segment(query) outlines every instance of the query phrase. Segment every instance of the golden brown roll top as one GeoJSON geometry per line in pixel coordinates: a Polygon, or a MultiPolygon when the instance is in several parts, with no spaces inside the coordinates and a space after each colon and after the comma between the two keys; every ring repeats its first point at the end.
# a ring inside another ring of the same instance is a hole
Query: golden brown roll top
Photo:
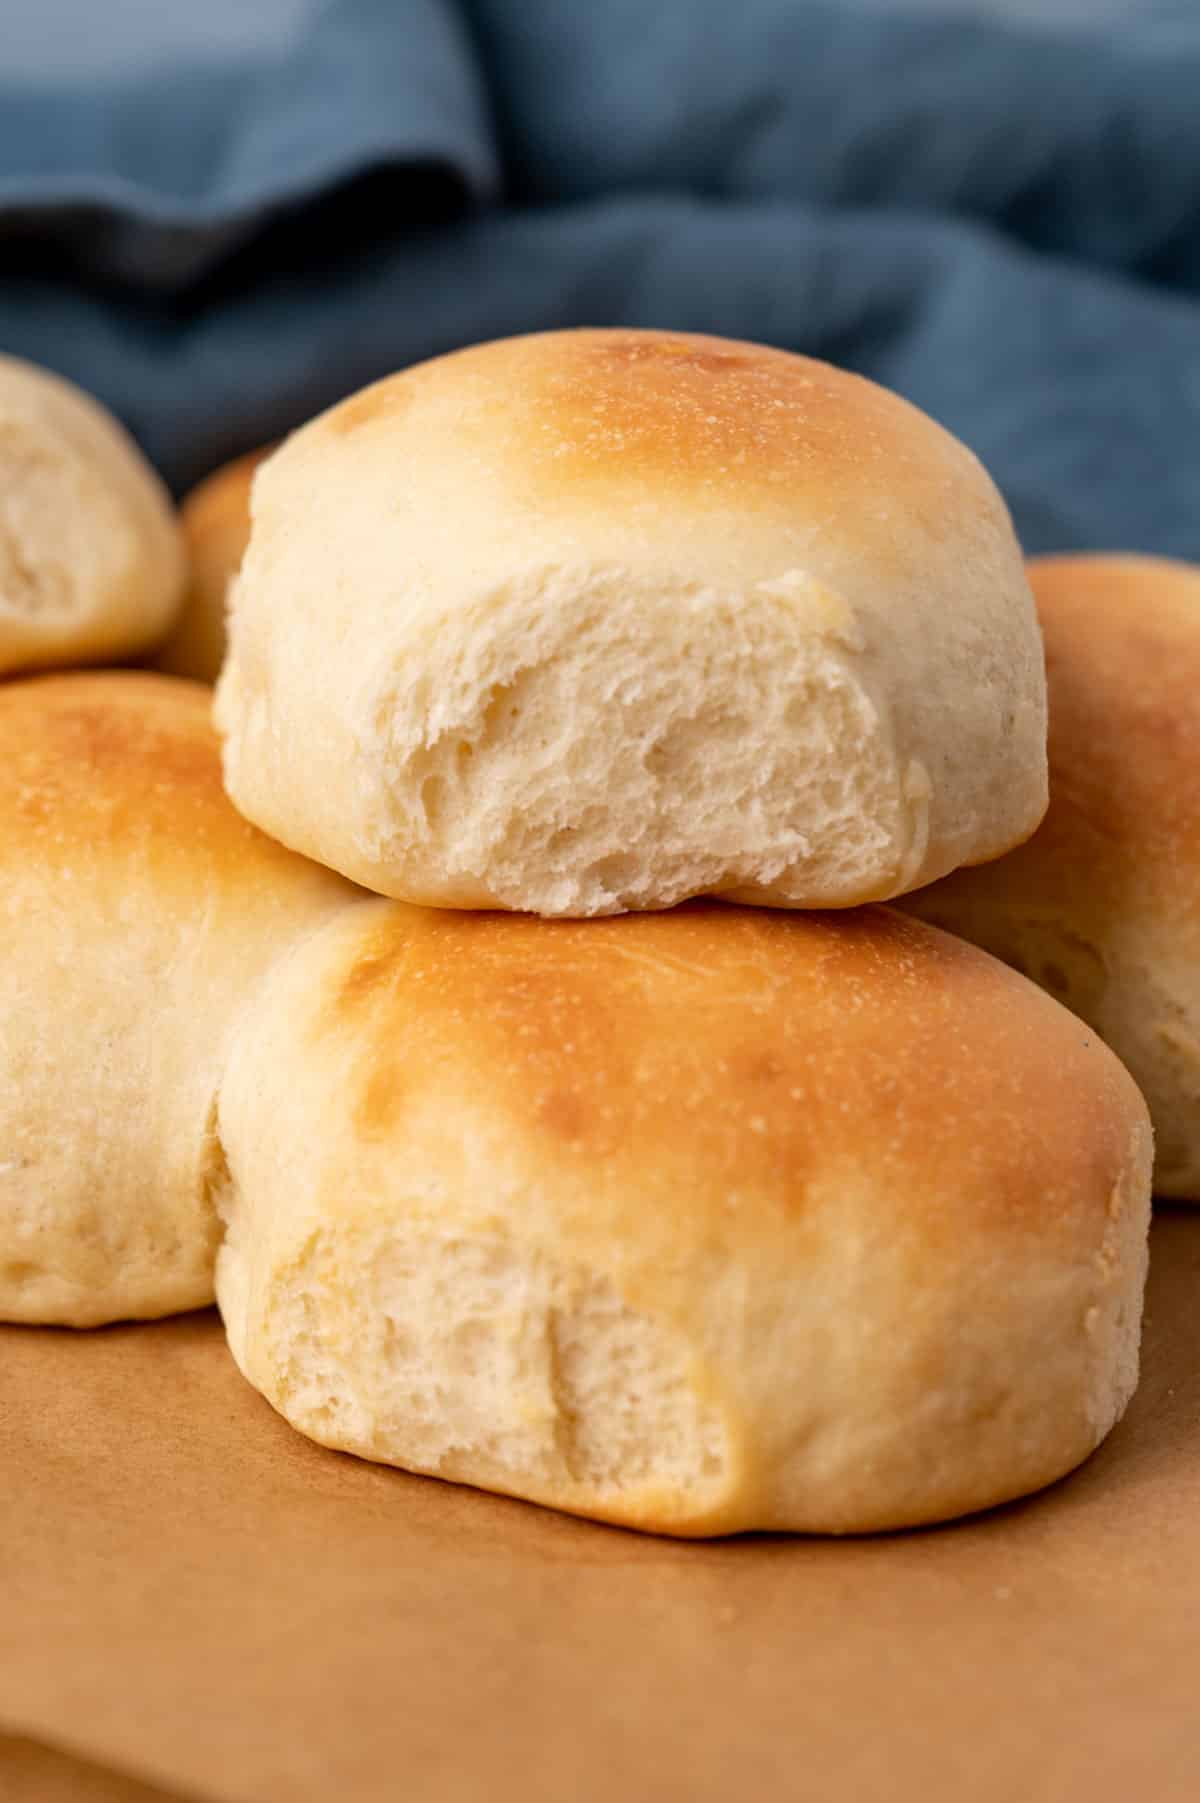
{"type": "Polygon", "coordinates": [[[295,1426],[334,1447],[638,1527],[692,1535],[756,1528],[846,1531],[931,1522],[1045,1485],[1087,1456],[1121,1412],[1135,1384],[1149,1194],[1150,1133],[1143,1102],[1119,1062],[1068,1012],[976,949],[884,909],[828,918],[708,906],[591,924],[443,913],[367,901],[342,913],[275,966],[260,1002],[243,1020],[221,1093],[218,1118],[229,1169],[217,1295],[243,1371],[295,1426]]]}

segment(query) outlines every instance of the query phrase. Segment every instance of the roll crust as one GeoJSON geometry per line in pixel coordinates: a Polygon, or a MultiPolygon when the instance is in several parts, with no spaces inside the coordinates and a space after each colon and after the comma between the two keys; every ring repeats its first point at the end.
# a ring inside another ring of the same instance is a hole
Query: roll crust
{"type": "Polygon", "coordinates": [[[275,447],[272,443],[223,465],[190,491],[181,504],[180,517],[187,557],[188,579],[182,608],[172,632],[154,661],[157,669],[214,685],[225,658],[227,601],[230,586],[241,564],[250,533],[250,491],[256,469],[275,447]]]}
{"type": "Polygon", "coordinates": [[[1114,1056],[1067,1011],[975,948],[885,909],[829,918],[697,905],[683,911],[585,924],[437,912],[367,901],[330,922],[277,967],[238,1036],[218,1106],[229,1177],[217,1289],[233,1352],[246,1376],[302,1431],[331,1446],[632,1526],[685,1535],[767,1528],[844,1532],[935,1521],[1036,1489],[1084,1459],[1120,1414],[1134,1386],[1148,1219],[1150,1134],[1143,1100],[1114,1056]]]}
{"type": "Polygon", "coordinates": [[[129,658],[143,654],[165,635],[181,603],[184,569],[182,543],[168,492],[127,432],[105,408],[72,384],[23,360],[0,355],[0,674],[129,658]]]}
{"type": "Polygon", "coordinates": [[[0,685],[0,883],[5,925],[0,974],[0,1320],[89,1326],[119,1318],[161,1315],[211,1302],[218,1226],[211,1190],[218,1161],[214,1101],[234,1022],[274,956],[355,892],[338,878],[275,845],[236,814],[223,794],[207,689],[161,675],[112,671],[49,676],[0,685]]]}
{"type": "Polygon", "coordinates": [[[1194,774],[1200,763],[1200,569],[1155,557],[1053,556],[1030,562],[1045,643],[1049,694],[1050,807],[1043,825],[1028,843],[992,865],[959,873],[905,901],[914,913],[975,941],[1039,982],[1097,1030],[1120,1055],[1149,1101],[1156,1131],[1156,1189],[1165,1197],[1200,1200],[1200,804],[1194,774]]]}
{"type": "Polygon", "coordinates": [[[382,893],[425,904],[583,915],[661,908],[701,892],[778,906],[845,906],[898,894],[962,863],[996,855],[1032,831],[1045,807],[1044,679],[1034,611],[1007,513],[985,471],[962,445],[899,397],[826,364],[764,347],[684,334],[616,330],[551,333],[474,347],[386,379],[297,432],[258,475],[250,546],[233,592],[231,656],[217,697],[228,788],[239,808],[275,836],[382,893]]]}

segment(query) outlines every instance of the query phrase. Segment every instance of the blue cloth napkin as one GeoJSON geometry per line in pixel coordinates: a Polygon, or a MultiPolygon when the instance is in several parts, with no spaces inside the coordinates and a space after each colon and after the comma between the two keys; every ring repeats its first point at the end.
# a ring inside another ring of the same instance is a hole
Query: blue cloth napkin
{"type": "Polygon", "coordinates": [[[0,33],[0,347],[60,369],[113,405],[177,489],[382,372],[467,341],[546,326],[618,322],[710,330],[783,344],[854,367],[903,392],[964,437],[994,471],[1028,548],[1120,547],[1200,558],[1200,11],[1146,3],[1121,20],[1030,21],[825,0],[301,0],[211,0],[199,11],[134,0],[98,13],[91,0],[38,0],[0,33]]]}

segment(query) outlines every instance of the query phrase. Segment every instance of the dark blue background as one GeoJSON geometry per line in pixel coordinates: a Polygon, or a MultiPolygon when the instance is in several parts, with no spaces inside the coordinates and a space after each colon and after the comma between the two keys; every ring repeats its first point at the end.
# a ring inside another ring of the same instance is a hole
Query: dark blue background
{"type": "Polygon", "coordinates": [[[0,0],[0,346],[64,371],[114,405],[177,487],[396,365],[478,338],[555,324],[616,322],[698,328],[768,340],[845,362],[902,391],[960,433],[994,470],[1029,548],[1125,547],[1200,558],[1200,4],[1136,6],[1100,17],[1082,7],[940,13],[925,0],[887,7],[802,0],[224,0],[186,9],[139,0],[99,7],[90,0],[0,0]]]}

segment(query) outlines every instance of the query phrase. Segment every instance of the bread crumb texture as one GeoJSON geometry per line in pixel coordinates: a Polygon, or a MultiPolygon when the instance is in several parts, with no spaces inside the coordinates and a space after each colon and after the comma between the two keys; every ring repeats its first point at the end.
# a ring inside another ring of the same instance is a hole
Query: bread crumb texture
{"type": "Polygon", "coordinates": [[[843,1532],[941,1519],[1039,1487],[1087,1456],[1122,1411],[1135,1383],[1148,1211],[1150,1137],[1143,1104],[1115,1058],[1065,1011],[976,949],[879,908],[831,918],[708,905],[584,924],[423,910],[385,902],[356,904],[277,967],[234,1049],[219,1108],[231,1179],[216,1286],[235,1357],[286,1418],[325,1444],[624,1524],[689,1535],[771,1527],[843,1532]]]}
{"type": "Polygon", "coordinates": [[[1027,836],[1045,808],[1044,675],[1032,602],[1005,507],[982,468],[962,445],[897,396],[825,364],[764,347],[654,332],[586,331],[529,336],[459,352],[378,383],[295,434],[257,474],[250,544],[232,595],[231,654],[218,695],[227,784],[239,808],[269,832],[381,893],[424,904],[584,916],[664,908],[703,892],[769,905],[841,907],[888,897],[1027,836]]]}

